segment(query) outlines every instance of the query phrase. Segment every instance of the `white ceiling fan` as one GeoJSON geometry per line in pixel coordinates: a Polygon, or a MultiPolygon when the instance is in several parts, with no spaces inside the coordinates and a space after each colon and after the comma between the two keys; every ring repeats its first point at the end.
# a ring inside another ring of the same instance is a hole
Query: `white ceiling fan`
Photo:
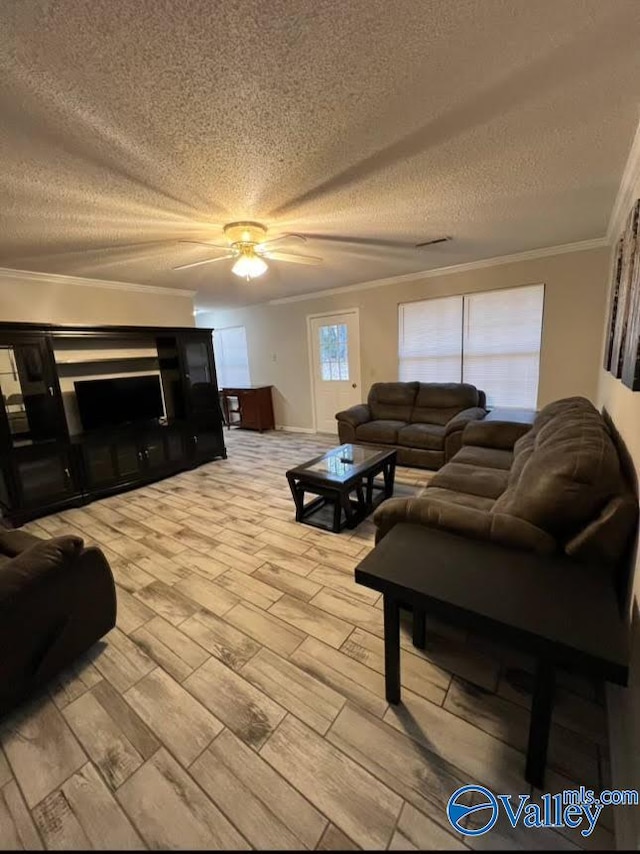
{"type": "MultiPolygon", "coordinates": [[[[288,233],[266,240],[268,228],[261,223],[250,221],[228,223],[223,229],[228,245],[218,244],[212,242],[195,240],[183,240],[179,242],[206,246],[212,249],[224,250],[224,254],[176,266],[173,270],[180,270],[221,261],[234,260],[232,272],[248,281],[264,274],[268,268],[267,261],[273,261],[314,265],[323,264],[323,259],[316,256],[281,251],[278,245],[290,242],[305,243],[309,237],[298,233],[288,233]]],[[[417,244],[408,244],[396,241],[387,241],[369,238],[354,238],[331,235],[308,235],[315,241],[325,241],[331,244],[354,245],[364,251],[370,246],[384,246],[394,249],[425,249],[434,245],[449,242],[452,238],[448,236],[433,238],[417,244]]]]}
{"type": "Polygon", "coordinates": [[[226,260],[234,260],[232,272],[248,281],[262,275],[268,268],[267,260],[312,265],[322,264],[322,258],[314,256],[294,253],[282,252],[272,246],[277,243],[294,242],[303,243],[307,241],[304,236],[290,233],[266,240],[267,227],[257,222],[244,221],[231,223],[224,226],[224,233],[229,245],[217,244],[205,241],[185,240],[180,242],[202,245],[215,249],[224,250],[225,254],[177,266],[172,269],[179,270],[226,260]]]}

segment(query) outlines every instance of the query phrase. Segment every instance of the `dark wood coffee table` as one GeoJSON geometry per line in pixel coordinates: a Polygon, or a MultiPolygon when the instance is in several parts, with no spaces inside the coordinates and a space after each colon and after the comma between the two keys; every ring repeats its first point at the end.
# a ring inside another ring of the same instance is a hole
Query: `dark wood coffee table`
{"type": "Polygon", "coordinates": [[[378,504],[393,495],[396,461],[396,449],[344,444],[290,470],[286,474],[296,507],[296,521],[339,533],[344,527],[353,528],[375,509],[378,504]],[[305,504],[305,493],[317,496],[305,504]],[[328,520],[326,511],[327,506],[333,509],[328,520]],[[377,475],[382,475],[382,484],[375,480],[377,475]]]}

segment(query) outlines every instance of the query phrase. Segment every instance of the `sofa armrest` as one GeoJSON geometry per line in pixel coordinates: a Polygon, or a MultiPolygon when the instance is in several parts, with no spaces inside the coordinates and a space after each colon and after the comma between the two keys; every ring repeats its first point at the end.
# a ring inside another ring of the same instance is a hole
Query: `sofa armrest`
{"type": "Polygon", "coordinates": [[[0,530],[0,553],[13,558],[22,552],[43,541],[42,539],[21,530],[0,530]]]}
{"type": "Polygon", "coordinates": [[[0,567],[0,649],[11,649],[11,655],[0,656],[0,716],[84,652],[115,625],[117,605],[114,580],[108,562],[100,549],[93,547],[84,549],[81,538],[67,536],[42,541],[0,567]]]}
{"type": "Polygon", "coordinates": [[[34,545],[22,551],[11,560],[0,567],[0,614],[14,610],[17,603],[34,590],[64,572],[69,563],[74,562],[83,550],[83,540],[75,536],[65,536],[44,540],[35,539],[34,545]]]}
{"type": "Polygon", "coordinates": [[[370,421],[371,419],[371,412],[369,406],[366,404],[358,404],[336,414],[336,418],[338,422],[345,422],[354,428],[370,421]]]}
{"type": "Polygon", "coordinates": [[[377,527],[376,542],[380,541],[395,525],[401,522],[411,522],[480,540],[488,541],[509,547],[545,554],[550,554],[556,550],[557,544],[553,537],[525,520],[506,514],[492,512],[427,497],[422,498],[390,499],[386,501],[375,511],[374,520],[377,527]]]}
{"type": "Polygon", "coordinates": [[[471,407],[458,412],[445,426],[445,435],[449,435],[450,433],[463,430],[469,422],[483,419],[487,415],[486,410],[480,407],[471,407]]]}
{"type": "Polygon", "coordinates": [[[482,419],[486,416],[486,410],[481,407],[471,407],[457,413],[445,426],[445,437],[444,442],[445,462],[447,462],[462,448],[462,439],[463,431],[468,423],[482,419]]]}
{"type": "Polygon", "coordinates": [[[471,445],[512,451],[517,440],[531,429],[531,424],[521,422],[499,421],[471,421],[464,428],[462,436],[462,445],[471,445]]]}

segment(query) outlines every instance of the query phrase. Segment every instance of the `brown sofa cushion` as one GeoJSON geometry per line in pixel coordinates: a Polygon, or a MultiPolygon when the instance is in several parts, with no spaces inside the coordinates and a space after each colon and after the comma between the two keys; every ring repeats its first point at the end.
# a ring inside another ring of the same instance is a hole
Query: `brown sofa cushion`
{"type": "Polygon", "coordinates": [[[411,413],[419,384],[415,382],[393,382],[389,383],[374,383],[369,391],[368,403],[372,419],[377,420],[393,420],[405,422],[411,421],[411,413]]]}
{"type": "Polygon", "coordinates": [[[355,431],[356,441],[362,441],[371,443],[396,444],[399,431],[406,426],[406,422],[393,420],[381,420],[372,421],[358,426],[355,431]]]}
{"type": "Polygon", "coordinates": [[[514,464],[510,472],[508,488],[496,502],[493,512],[506,513],[526,520],[565,542],[596,517],[608,501],[624,489],[617,452],[602,417],[588,401],[565,407],[552,404],[554,411],[551,418],[545,408],[535,424],[531,435],[524,436],[516,443],[514,464]]]}
{"type": "Polygon", "coordinates": [[[495,448],[501,450],[513,451],[517,441],[531,430],[531,425],[522,422],[488,421],[471,421],[465,428],[463,435],[463,445],[478,446],[486,448],[495,448]]]}
{"type": "Polygon", "coordinates": [[[455,455],[455,462],[459,464],[472,465],[476,465],[488,468],[500,469],[508,472],[513,464],[514,455],[511,451],[494,448],[488,448],[471,445],[463,445],[462,449],[455,455]]]}
{"type": "Polygon", "coordinates": [[[411,424],[402,428],[398,434],[398,444],[409,447],[424,449],[441,451],[444,445],[445,427],[432,424],[411,424]]]}
{"type": "Polygon", "coordinates": [[[444,500],[433,499],[429,497],[430,490],[428,488],[424,498],[392,498],[382,503],[374,513],[374,521],[377,527],[376,543],[398,522],[413,522],[482,540],[492,541],[510,547],[522,548],[544,554],[552,553],[556,547],[556,541],[548,534],[525,520],[503,514],[497,514],[444,500]]]}
{"type": "Polygon", "coordinates": [[[493,506],[494,500],[489,498],[439,487],[433,487],[430,483],[427,491],[420,496],[449,502],[489,512],[493,506]]]}
{"type": "Polygon", "coordinates": [[[477,388],[471,385],[462,383],[420,383],[411,415],[409,420],[413,423],[429,423],[444,426],[456,415],[462,410],[478,406],[479,396],[477,388]]]}
{"type": "Polygon", "coordinates": [[[509,472],[500,469],[460,464],[454,459],[432,478],[429,484],[429,489],[437,487],[478,496],[494,500],[498,498],[507,488],[509,477],[509,472]]]}

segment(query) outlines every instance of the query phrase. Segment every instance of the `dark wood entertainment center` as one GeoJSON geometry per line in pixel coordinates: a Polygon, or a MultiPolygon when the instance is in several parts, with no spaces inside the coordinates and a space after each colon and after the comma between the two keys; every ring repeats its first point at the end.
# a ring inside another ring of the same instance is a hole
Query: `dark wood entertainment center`
{"type": "Polygon", "coordinates": [[[18,525],[30,519],[147,483],[226,455],[212,343],[212,330],[199,328],[105,326],[89,327],[8,323],[0,324],[0,502],[3,522],[18,525]],[[159,377],[167,417],[148,422],[124,423],[116,427],[83,431],[75,413],[77,409],[73,387],[74,379],[104,377],[112,373],[118,376],[154,374],[159,377]]]}

